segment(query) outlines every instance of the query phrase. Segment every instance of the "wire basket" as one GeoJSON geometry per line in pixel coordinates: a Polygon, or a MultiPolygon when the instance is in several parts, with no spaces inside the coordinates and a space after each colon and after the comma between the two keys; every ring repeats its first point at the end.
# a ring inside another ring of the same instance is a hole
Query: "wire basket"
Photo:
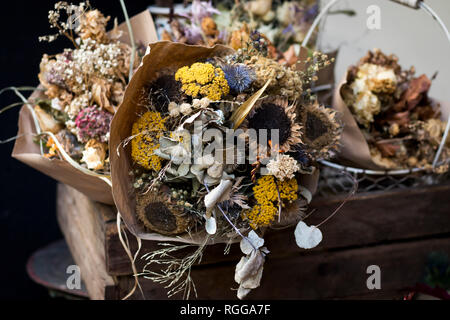
{"type": "MultiPolygon", "coordinates": [[[[322,160],[321,174],[318,187],[318,195],[325,196],[347,194],[354,188],[355,183],[359,183],[357,193],[394,190],[395,189],[402,189],[439,184],[449,180],[450,176],[449,172],[439,174],[424,168],[418,168],[399,170],[369,170],[341,165],[333,162],[322,160]]],[[[426,4],[421,0],[389,0],[394,2],[399,3],[414,9],[422,9],[433,18],[444,32],[450,43],[450,34],[447,28],[443,22],[432,8],[426,4]]],[[[306,46],[314,31],[322,19],[328,12],[330,8],[341,0],[331,0],[325,6],[318,15],[313,23],[304,40],[301,46],[306,46]]],[[[432,164],[432,169],[442,164],[439,160],[450,130],[450,116],[449,116],[444,134],[432,164]]]]}
{"type": "Polygon", "coordinates": [[[450,181],[450,172],[440,174],[423,170],[419,168],[407,170],[387,171],[376,171],[353,168],[340,165],[326,161],[321,161],[321,173],[318,186],[318,195],[324,197],[336,195],[347,194],[351,192],[354,186],[355,182],[358,183],[358,188],[357,193],[361,193],[381,191],[388,191],[398,189],[404,189],[434,185],[444,183],[450,181]],[[347,173],[347,175],[343,174],[343,171],[347,173]]]}

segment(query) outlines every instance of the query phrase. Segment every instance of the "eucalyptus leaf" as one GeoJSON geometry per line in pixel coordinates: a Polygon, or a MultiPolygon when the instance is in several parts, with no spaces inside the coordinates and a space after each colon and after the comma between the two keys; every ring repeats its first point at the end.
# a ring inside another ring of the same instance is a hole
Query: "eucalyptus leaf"
{"type": "Polygon", "coordinates": [[[300,221],[297,226],[294,233],[297,245],[301,248],[306,249],[310,249],[314,248],[319,245],[322,240],[322,232],[315,226],[310,226],[306,225],[303,221],[300,221]]]}

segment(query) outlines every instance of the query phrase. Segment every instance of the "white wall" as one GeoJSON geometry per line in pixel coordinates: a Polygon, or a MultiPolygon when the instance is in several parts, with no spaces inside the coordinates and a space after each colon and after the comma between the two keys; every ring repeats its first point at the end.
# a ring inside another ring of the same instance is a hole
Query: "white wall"
{"type": "MultiPolygon", "coordinates": [[[[340,48],[336,69],[336,77],[337,81],[341,79],[349,65],[356,63],[369,49],[380,48],[387,54],[393,53],[397,55],[403,68],[408,68],[414,64],[418,75],[425,73],[430,77],[438,70],[438,76],[432,84],[430,95],[441,100],[450,101],[450,44],[436,22],[424,10],[413,10],[388,0],[342,0],[330,10],[352,8],[358,15],[351,17],[344,15],[329,15],[326,19],[320,44],[321,50],[340,48]],[[369,5],[378,5],[381,9],[381,30],[369,30],[366,26],[367,15],[366,10],[369,5]]],[[[450,0],[424,0],[439,16],[450,29],[450,0]]],[[[322,0],[322,5],[327,2],[329,0],[322,0]]]]}

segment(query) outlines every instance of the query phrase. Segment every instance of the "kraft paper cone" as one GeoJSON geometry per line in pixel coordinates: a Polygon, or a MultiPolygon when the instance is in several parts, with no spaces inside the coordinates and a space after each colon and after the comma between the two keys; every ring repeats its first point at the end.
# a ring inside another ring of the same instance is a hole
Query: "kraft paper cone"
{"type": "MultiPolygon", "coordinates": [[[[333,109],[341,113],[344,128],[340,143],[341,147],[338,154],[339,158],[348,163],[362,169],[380,170],[385,172],[386,168],[381,167],[374,163],[371,156],[369,146],[364,136],[350,110],[342,99],[341,90],[342,86],[346,84],[347,74],[346,74],[337,87],[334,93],[333,102],[333,109]]],[[[450,111],[450,103],[446,102],[439,102],[430,98],[430,100],[434,102],[433,104],[440,104],[441,120],[447,122],[450,111]]]]}
{"type": "Polygon", "coordinates": [[[132,126],[143,107],[137,105],[142,96],[143,88],[145,88],[156,78],[159,71],[167,69],[176,70],[182,67],[211,57],[225,55],[234,52],[231,48],[219,45],[213,47],[193,46],[166,41],[150,44],[150,52],[144,57],[141,65],[135,73],[125,92],[124,99],[111,124],[110,137],[110,154],[113,194],[116,205],[128,229],[136,236],[145,240],[166,241],[170,240],[180,242],[199,243],[204,240],[205,233],[194,234],[192,238],[186,236],[170,237],[148,232],[137,218],[135,196],[131,178],[129,174],[132,168],[131,149],[130,143],[124,148],[120,145],[124,140],[131,136],[132,126]]]}
{"type": "MultiPolygon", "coordinates": [[[[149,11],[145,10],[131,18],[130,21],[136,45],[142,45],[146,46],[150,43],[158,41],[158,37],[153,20],[149,11]]],[[[131,45],[129,32],[126,23],[123,23],[118,26],[119,30],[123,32],[122,36],[118,40],[129,45],[131,45]]]]}
{"type": "Polygon", "coordinates": [[[33,118],[29,109],[25,105],[21,110],[19,116],[19,127],[18,134],[19,138],[17,139],[12,153],[12,157],[49,176],[56,180],[71,186],[96,201],[108,204],[114,204],[110,187],[107,183],[96,177],[90,176],[83,173],[73,167],[67,161],[56,159],[47,159],[41,155],[39,145],[33,141],[36,131],[34,125],[33,118]]]}
{"type": "MultiPolygon", "coordinates": [[[[150,44],[149,53],[144,57],[141,65],[136,72],[125,93],[124,101],[115,115],[111,124],[110,141],[110,155],[113,191],[113,195],[117,208],[130,232],[141,239],[159,241],[172,241],[188,243],[202,243],[207,233],[202,230],[190,236],[186,235],[176,236],[166,236],[148,231],[138,219],[136,213],[136,202],[132,178],[128,173],[132,170],[131,145],[123,147],[122,142],[132,135],[132,125],[137,120],[139,113],[145,109],[137,103],[142,98],[143,90],[157,77],[159,72],[165,70],[171,70],[175,71],[179,68],[215,56],[231,54],[234,50],[226,46],[218,45],[213,47],[195,46],[166,41],[150,44]]],[[[317,188],[318,176],[318,169],[315,174],[301,178],[302,185],[306,186],[313,194],[317,188]]],[[[230,238],[220,238],[216,236],[210,243],[229,242],[230,238]]]]}
{"type": "MultiPolygon", "coordinates": [[[[12,157],[53,178],[58,181],[73,187],[93,200],[107,204],[114,204],[111,188],[107,183],[99,178],[87,175],[74,168],[67,161],[56,159],[47,159],[41,155],[39,145],[33,141],[36,130],[31,113],[27,106],[23,106],[20,110],[18,124],[18,134],[19,138],[15,141],[12,157]]],[[[153,21],[149,12],[145,11],[131,19],[135,41],[142,44],[146,45],[151,42],[157,41],[157,37],[153,21]]],[[[128,32],[125,23],[119,25],[119,29],[124,31],[120,40],[126,43],[130,43],[128,32]]],[[[36,90],[30,97],[31,102],[38,97],[45,98],[41,90],[36,90]]]]}

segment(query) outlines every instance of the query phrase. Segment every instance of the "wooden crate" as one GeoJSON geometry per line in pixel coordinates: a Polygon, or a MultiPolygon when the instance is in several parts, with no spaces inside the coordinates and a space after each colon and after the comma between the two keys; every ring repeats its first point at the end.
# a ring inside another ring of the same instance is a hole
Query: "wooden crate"
{"type": "MultiPolygon", "coordinates": [[[[440,185],[427,188],[359,194],[349,201],[339,213],[321,228],[325,238],[318,248],[308,251],[300,249],[296,246],[293,234],[293,228],[280,231],[269,231],[265,237],[266,245],[271,252],[266,261],[261,286],[249,294],[248,299],[390,299],[401,298],[404,291],[418,282],[422,277],[428,255],[435,251],[450,253],[450,185],[440,185]],[[369,265],[378,265],[381,269],[381,290],[368,290],[366,283],[368,276],[366,270],[369,265]]],[[[119,240],[117,229],[115,208],[93,202],[72,188],[61,184],[58,187],[58,220],[75,261],[80,267],[83,279],[91,299],[120,299],[128,293],[134,282],[129,260],[119,240]]],[[[224,245],[215,245],[207,248],[201,265],[193,267],[192,274],[200,299],[235,299],[237,285],[234,281],[234,269],[241,256],[239,246],[233,245],[228,255],[223,255],[224,245]]],[[[314,200],[312,207],[318,209],[308,220],[309,225],[318,223],[328,216],[343,199],[339,197],[314,200]]],[[[140,282],[146,299],[165,299],[167,290],[149,280],[141,278],[140,282]]],[[[158,247],[154,241],[143,241],[142,255],[158,247]]],[[[132,236],[128,234],[132,251],[138,247],[132,236]]],[[[143,261],[138,258],[137,269],[142,270],[143,261]]],[[[136,292],[132,299],[142,299],[141,293],[136,292]]]]}

